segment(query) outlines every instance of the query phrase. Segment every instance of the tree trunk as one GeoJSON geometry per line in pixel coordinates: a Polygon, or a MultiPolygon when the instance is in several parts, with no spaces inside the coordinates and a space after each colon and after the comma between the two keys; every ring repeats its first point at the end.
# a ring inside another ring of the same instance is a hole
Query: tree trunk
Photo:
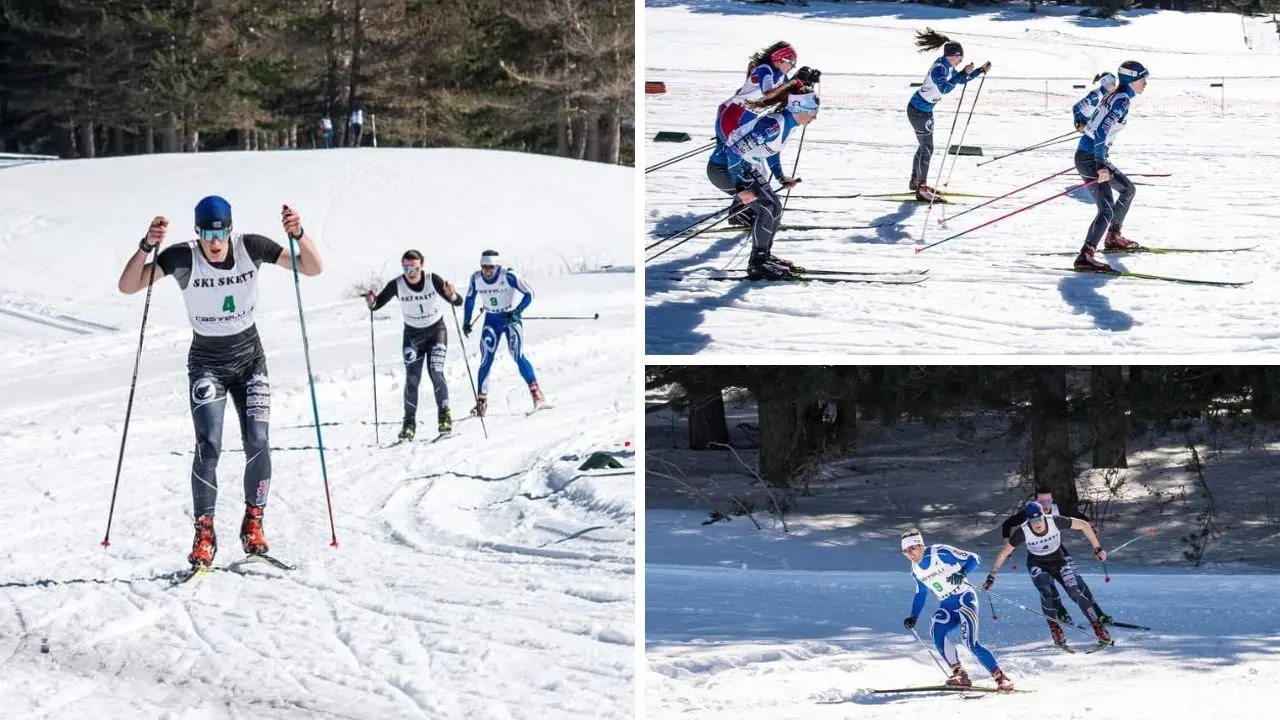
{"type": "Polygon", "coordinates": [[[1274,424],[1280,417],[1280,395],[1277,391],[1277,386],[1280,379],[1280,373],[1275,366],[1258,366],[1253,368],[1251,410],[1254,420],[1261,423],[1274,424]]]}
{"type": "Polygon", "coordinates": [[[556,154],[560,157],[569,157],[572,149],[570,136],[571,132],[571,126],[568,113],[569,111],[567,104],[564,109],[564,115],[556,121],[556,129],[557,147],[556,154]]]}
{"type": "Polygon", "coordinates": [[[155,134],[153,125],[149,124],[144,126],[142,138],[142,152],[146,154],[153,154],[155,151],[155,134]]]}
{"type": "Polygon", "coordinates": [[[1076,474],[1070,443],[1067,397],[1066,368],[1061,366],[1031,367],[1031,434],[1033,478],[1036,485],[1050,488],[1061,510],[1067,513],[1077,510],[1076,474]]]}
{"type": "Polygon", "coordinates": [[[1128,410],[1122,367],[1113,365],[1091,367],[1091,392],[1093,403],[1094,429],[1093,468],[1127,468],[1127,457],[1126,446],[1129,427],[1128,410]]]}
{"type": "MultiPolygon", "coordinates": [[[[325,114],[334,118],[335,128],[335,145],[340,145],[345,137],[347,122],[343,117],[333,117],[333,111],[338,105],[340,82],[339,77],[341,62],[341,24],[338,11],[338,0],[328,0],[326,19],[328,30],[326,48],[325,114]]],[[[322,138],[317,138],[317,147],[322,145],[322,138]]]]}
{"type": "Polygon", "coordinates": [[[124,129],[118,126],[114,126],[110,128],[110,154],[117,157],[125,155],[125,138],[124,129]]]}
{"type": "Polygon", "coordinates": [[[166,122],[162,134],[161,152],[172,153],[181,151],[181,147],[179,143],[179,125],[177,113],[172,112],[166,113],[166,122]]]}
{"type": "Polygon", "coordinates": [[[857,395],[856,386],[851,385],[835,397],[836,411],[834,434],[834,441],[839,447],[851,449],[856,446],[857,432],[857,395]]]}
{"type": "Polygon", "coordinates": [[[620,109],[616,103],[610,103],[608,109],[603,118],[601,131],[602,135],[601,142],[601,162],[617,165],[620,159],[621,134],[620,109]]]}
{"type": "Polygon", "coordinates": [[[686,384],[689,406],[688,410],[689,426],[689,445],[692,450],[708,450],[710,443],[728,444],[729,440],[725,410],[722,394],[722,388],[717,385],[699,382],[686,384]]]}
{"type": "Polygon", "coordinates": [[[584,124],[586,135],[586,146],[584,159],[595,162],[600,160],[600,113],[598,104],[591,102],[588,108],[584,124]]]}
{"type": "MultiPolygon", "coordinates": [[[[361,64],[362,46],[364,35],[364,0],[355,0],[351,52],[351,60],[349,70],[347,109],[348,114],[357,107],[359,75],[361,64]]],[[[354,144],[354,132],[350,132],[351,140],[350,144],[354,144]]]]}
{"type": "Polygon", "coordinates": [[[79,127],[79,157],[87,159],[92,159],[96,157],[94,125],[93,121],[83,121],[79,127]]]}
{"type": "Polygon", "coordinates": [[[70,159],[75,157],[75,130],[74,125],[68,123],[57,125],[57,143],[59,151],[59,156],[63,159],[70,159]]]}
{"type": "Polygon", "coordinates": [[[239,151],[247,151],[251,149],[251,144],[249,134],[249,129],[244,127],[238,127],[235,132],[236,134],[236,146],[239,151]]]}
{"type": "Polygon", "coordinates": [[[572,147],[570,157],[577,159],[585,159],[587,146],[586,137],[586,129],[583,112],[579,111],[574,113],[571,120],[571,125],[572,147]]]}
{"type": "Polygon", "coordinates": [[[757,407],[760,436],[759,466],[761,478],[771,486],[778,488],[789,488],[792,474],[796,468],[795,458],[796,448],[803,445],[804,428],[799,421],[801,410],[795,398],[782,393],[764,392],[757,396],[757,407]]]}

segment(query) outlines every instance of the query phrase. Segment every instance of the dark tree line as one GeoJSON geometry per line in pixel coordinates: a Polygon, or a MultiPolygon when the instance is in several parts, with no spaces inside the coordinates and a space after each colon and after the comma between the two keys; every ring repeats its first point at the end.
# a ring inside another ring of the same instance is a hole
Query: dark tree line
{"type": "Polygon", "coordinates": [[[374,115],[379,145],[451,146],[511,149],[633,165],[634,8],[622,0],[77,0],[0,0],[0,151],[42,153],[71,157],[226,149],[318,147],[320,119],[331,117],[337,146],[353,142],[347,123],[352,107],[365,107],[365,138],[374,115]]]}
{"type": "Polygon", "coordinates": [[[791,488],[808,463],[833,450],[849,454],[856,448],[858,423],[870,421],[890,425],[910,420],[932,424],[991,411],[1012,419],[1012,429],[1026,433],[1035,483],[1052,487],[1061,507],[1071,510],[1078,502],[1076,478],[1082,468],[1080,448],[1072,445],[1072,435],[1088,437],[1087,463],[1096,468],[1126,468],[1129,442],[1140,434],[1182,429],[1199,420],[1220,428],[1229,424],[1264,426],[1280,423],[1280,367],[1122,366],[1065,367],[1061,366],[650,366],[645,371],[649,388],[676,386],[678,407],[689,415],[689,447],[704,450],[729,440],[722,393],[733,388],[745,389],[756,400],[760,438],[759,473],[772,487],[791,488]]]}

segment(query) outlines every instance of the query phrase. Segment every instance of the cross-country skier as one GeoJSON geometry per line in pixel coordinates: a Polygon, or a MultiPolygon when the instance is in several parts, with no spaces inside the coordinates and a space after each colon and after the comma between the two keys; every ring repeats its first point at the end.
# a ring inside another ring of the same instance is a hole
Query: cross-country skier
{"type": "Polygon", "coordinates": [[[1077,131],[1083,134],[1089,121],[1105,97],[1115,90],[1117,83],[1116,75],[1108,71],[1103,71],[1095,76],[1093,80],[1099,86],[1089,91],[1080,101],[1073,106],[1073,119],[1077,131]]]}
{"type": "Polygon", "coordinates": [[[720,159],[714,153],[708,165],[708,177],[717,188],[736,197],[741,202],[753,209],[752,240],[753,249],[748,262],[748,277],[752,279],[783,279],[791,275],[790,264],[771,255],[770,250],[782,215],[782,201],[770,184],[770,176],[778,178],[784,188],[794,187],[797,181],[784,175],[780,156],[784,145],[795,127],[810,124],[816,117],[820,106],[816,93],[806,91],[789,95],[776,111],[759,118],[743,133],[731,135],[732,144],[726,145],[720,159]]]}
{"type": "Polygon", "coordinates": [[[980,560],[977,555],[943,544],[926,545],[919,530],[913,529],[901,534],[901,551],[912,563],[912,571],[917,583],[910,616],[904,619],[904,626],[913,631],[930,591],[941,601],[932,618],[931,632],[936,648],[950,666],[952,674],[945,684],[953,686],[967,687],[972,684],[959,659],[955,642],[949,635],[958,628],[961,640],[993,678],[1000,690],[1014,690],[1013,684],[1000,669],[994,656],[979,640],[978,599],[965,577],[979,566],[980,560]]]}
{"type": "MultiPolygon", "coordinates": [[[[217,549],[214,519],[218,486],[216,470],[220,454],[226,398],[232,397],[243,440],[246,462],[243,484],[246,507],[240,531],[243,550],[252,556],[269,552],[262,525],[271,477],[269,441],[270,390],[265,355],[253,318],[258,298],[258,269],[263,262],[293,270],[295,260],[270,238],[255,234],[232,235],[232,208],[223,197],[208,196],[195,205],[195,229],[199,239],[164,249],[153,264],[145,262],[148,254],[165,242],[168,220],[157,216],[120,275],[118,289],[132,295],[164,276],[173,276],[179,285],[194,333],[188,356],[189,399],[196,441],[191,477],[196,532],[189,561],[194,566],[211,566],[217,549]]],[[[285,205],[281,219],[286,234],[298,242],[296,271],[307,276],[320,275],[323,266],[313,241],[303,230],[299,213],[285,205]]]]}
{"type": "Polygon", "coordinates": [[[482,254],[479,271],[471,276],[465,300],[463,334],[469,337],[472,328],[471,321],[472,312],[477,303],[484,317],[480,343],[481,349],[481,362],[478,374],[478,399],[472,414],[483,417],[487,409],[487,386],[489,373],[501,338],[506,335],[508,349],[529,389],[535,410],[544,406],[546,401],[537,381],[533,367],[523,354],[523,330],[521,316],[533,300],[533,289],[517,276],[512,269],[501,266],[498,251],[486,250],[482,254]],[[516,291],[524,295],[517,305],[515,301],[516,291]]]}
{"type": "Polygon", "coordinates": [[[416,415],[423,364],[425,359],[433,388],[437,408],[438,432],[446,435],[453,429],[444,370],[448,337],[440,298],[455,306],[463,305],[463,300],[452,285],[437,274],[431,272],[429,284],[423,270],[423,254],[411,248],[402,255],[402,275],[389,282],[377,296],[371,291],[365,295],[369,309],[376,311],[395,298],[399,299],[404,322],[402,354],[406,370],[406,382],[404,390],[404,417],[399,439],[412,440],[416,432],[416,415]]]}
{"type": "MultiPolygon", "coordinates": [[[[1075,518],[1087,523],[1090,519],[1077,509],[1070,512],[1061,512],[1053,499],[1052,492],[1047,486],[1036,487],[1034,502],[1040,505],[1045,515],[1059,516],[1075,518]]],[[[1047,592],[1055,612],[1046,612],[1051,617],[1057,617],[1059,621],[1066,623],[1074,622],[1062,602],[1055,585],[1051,580],[1041,591],[1047,592]]],[[[1002,525],[1002,538],[1007,541],[1015,530],[1023,525],[1027,520],[1025,508],[1021,508],[1006,519],[1002,525]]],[[[1083,579],[1077,575],[1083,594],[1090,599],[1101,622],[1105,625],[1111,621],[1111,617],[1103,612],[1083,579]]],[[[1061,551],[1066,557],[1070,555],[1064,543],[1061,551]]]]}
{"type": "Polygon", "coordinates": [[[916,192],[916,201],[934,201],[942,198],[941,193],[927,184],[933,150],[934,108],[944,95],[950,92],[958,85],[965,84],[991,68],[990,61],[977,68],[971,62],[958,72],[954,69],[963,61],[964,52],[961,44],[927,27],[925,32],[917,32],[916,44],[920,52],[942,48],[944,54],[935,60],[918,90],[911,97],[907,110],[908,119],[917,137],[918,147],[914,157],[909,189],[916,192]]]}
{"type": "Polygon", "coordinates": [[[1080,139],[1075,156],[1075,168],[1085,181],[1098,181],[1088,187],[1097,207],[1097,213],[1088,230],[1085,242],[1074,264],[1075,270],[1106,273],[1115,271],[1104,261],[1094,256],[1097,248],[1105,233],[1104,251],[1131,251],[1141,246],[1123,237],[1121,228],[1135,194],[1134,184],[1109,161],[1109,149],[1117,134],[1125,128],[1132,98],[1145,90],[1149,72],[1140,62],[1126,61],[1119,67],[1117,87],[1102,100],[1080,139]],[[1113,185],[1119,192],[1118,199],[1112,200],[1113,185]]]}
{"type": "MultiPolygon", "coordinates": [[[[794,48],[788,43],[780,41],[752,55],[749,61],[745,83],[728,99],[718,106],[716,117],[716,153],[723,154],[723,145],[735,142],[734,133],[743,133],[765,109],[775,105],[779,99],[789,92],[802,90],[804,81],[799,75],[793,80],[788,80],[788,73],[795,69],[798,57],[794,48]]],[[[749,211],[743,211],[743,207],[736,199],[729,215],[729,224],[737,226],[749,226],[753,219],[749,211]]]]}
{"type": "MultiPolygon", "coordinates": [[[[1016,547],[1025,543],[1028,551],[1025,563],[1035,586],[1041,595],[1042,612],[1050,618],[1056,617],[1055,600],[1057,596],[1054,580],[1062,584],[1070,598],[1076,602],[1089,619],[1098,640],[1105,643],[1111,642],[1091,593],[1078,572],[1073,560],[1063,545],[1061,530],[1076,529],[1083,533],[1090,542],[1095,556],[1101,561],[1106,561],[1106,553],[1089,523],[1079,519],[1050,515],[1039,502],[1031,502],[1025,507],[1025,523],[1014,529],[997,554],[992,569],[983,585],[983,589],[990,589],[1000,569],[1016,547]]],[[[1067,642],[1058,621],[1047,619],[1055,645],[1062,646],[1067,642]]]]}

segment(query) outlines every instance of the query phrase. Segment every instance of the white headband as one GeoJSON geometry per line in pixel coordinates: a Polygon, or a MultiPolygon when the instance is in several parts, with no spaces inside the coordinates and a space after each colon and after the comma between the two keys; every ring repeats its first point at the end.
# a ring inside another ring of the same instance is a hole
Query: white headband
{"type": "Polygon", "coordinates": [[[480,264],[483,266],[488,265],[492,265],[496,266],[500,265],[499,256],[497,255],[482,255],[481,262],[480,264]]]}
{"type": "Polygon", "coordinates": [[[901,538],[901,548],[904,552],[912,547],[919,546],[924,547],[923,537],[918,532],[901,538]]]}

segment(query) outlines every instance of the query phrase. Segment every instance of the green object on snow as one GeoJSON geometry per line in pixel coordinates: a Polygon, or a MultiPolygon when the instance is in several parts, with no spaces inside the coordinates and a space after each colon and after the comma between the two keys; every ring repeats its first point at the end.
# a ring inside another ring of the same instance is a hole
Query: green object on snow
{"type": "Polygon", "coordinates": [[[616,469],[624,467],[616,458],[609,454],[604,452],[595,452],[577,469],[582,470],[609,469],[616,469]]]}

